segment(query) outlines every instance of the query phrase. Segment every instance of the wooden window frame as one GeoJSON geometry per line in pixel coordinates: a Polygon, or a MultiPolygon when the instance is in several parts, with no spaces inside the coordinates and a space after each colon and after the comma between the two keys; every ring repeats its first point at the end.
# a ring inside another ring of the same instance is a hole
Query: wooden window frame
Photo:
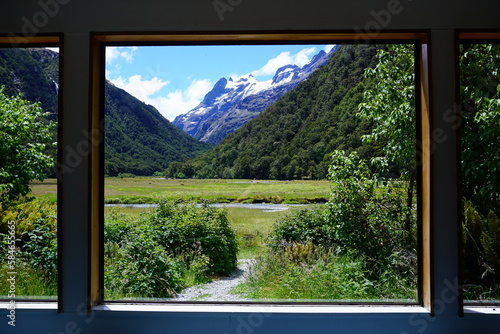
{"type": "Polygon", "coordinates": [[[62,296],[61,294],[63,282],[62,277],[63,268],[60,260],[62,255],[62,247],[63,239],[62,237],[63,223],[61,218],[63,210],[63,182],[61,168],[63,165],[63,151],[61,143],[62,141],[62,126],[64,114],[63,109],[63,53],[64,35],[60,33],[52,34],[39,34],[35,36],[26,36],[11,34],[0,34],[0,48],[24,48],[47,47],[59,47],[59,71],[58,75],[59,79],[58,108],[57,139],[58,143],[57,148],[56,166],[57,170],[57,188],[56,192],[57,200],[57,245],[58,261],[57,265],[58,275],[58,292],[55,301],[51,299],[27,299],[21,300],[17,299],[16,302],[25,302],[30,305],[35,302],[40,304],[38,308],[43,309],[51,309],[56,307],[61,312],[62,296]]]}
{"type": "MultiPolygon", "coordinates": [[[[361,35],[351,32],[233,32],[167,33],[159,32],[121,33],[109,32],[91,32],[90,45],[91,52],[90,77],[90,132],[100,133],[101,139],[93,141],[89,165],[91,185],[89,201],[90,205],[89,286],[89,308],[104,306],[103,292],[104,288],[103,276],[104,268],[103,258],[104,236],[104,134],[103,124],[104,118],[105,46],[191,45],[275,44],[273,43],[290,44],[322,43],[326,44],[347,43],[361,44],[388,43],[413,43],[417,46],[415,55],[416,79],[417,139],[418,137],[419,175],[417,184],[419,197],[418,250],[418,288],[418,304],[426,310],[432,313],[433,305],[432,265],[431,204],[431,126],[429,64],[429,33],[425,31],[407,31],[371,33],[361,35]]],[[[157,306],[161,309],[168,310],[172,302],[165,301],[166,306],[157,306]]],[[[367,303],[362,306],[375,306],[381,303],[367,303]]],[[[382,305],[390,306],[395,304],[386,303],[382,305]]],[[[317,305],[317,303],[309,303],[306,305],[317,305]]],[[[106,304],[103,309],[110,309],[106,304]]],[[[228,302],[219,304],[228,305],[228,302]]]]}
{"type": "MultiPolygon", "coordinates": [[[[458,228],[458,244],[459,274],[459,290],[460,314],[469,313],[477,313],[496,314],[495,307],[500,305],[498,302],[474,303],[466,303],[463,298],[463,262],[464,258],[463,251],[463,228],[464,214],[461,188],[462,182],[461,162],[462,158],[462,147],[461,143],[462,135],[462,124],[459,120],[456,126],[459,130],[459,134],[457,140],[457,144],[459,157],[457,163],[457,167],[459,178],[457,182],[460,186],[460,190],[458,198],[459,202],[457,206],[459,209],[457,216],[461,219],[457,222],[458,228]]],[[[500,44],[500,31],[470,30],[455,30],[455,51],[456,55],[455,62],[455,74],[456,100],[455,105],[461,106],[460,79],[460,65],[459,61],[460,55],[460,44],[466,43],[477,44],[500,44]]]]}

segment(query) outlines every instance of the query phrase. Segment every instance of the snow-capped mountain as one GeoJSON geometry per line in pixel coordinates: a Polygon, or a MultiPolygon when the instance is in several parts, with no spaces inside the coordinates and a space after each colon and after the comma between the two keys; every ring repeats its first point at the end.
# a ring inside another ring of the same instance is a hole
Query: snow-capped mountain
{"type": "Polygon", "coordinates": [[[265,81],[260,81],[250,74],[236,78],[221,78],[198,106],[186,113],[176,117],[173,124],[195,138],[208,143],[217,144],[228,134],[234,131],[257,115],[275,102],[285,93],[289,91],[315,71],[319,67],[326,64],[332,52],[336,51],[336,46],[328,53],[321,51],[307,64],[301,68],[295,65],[286,65],[278,69],[272,79],[265,81]]]}

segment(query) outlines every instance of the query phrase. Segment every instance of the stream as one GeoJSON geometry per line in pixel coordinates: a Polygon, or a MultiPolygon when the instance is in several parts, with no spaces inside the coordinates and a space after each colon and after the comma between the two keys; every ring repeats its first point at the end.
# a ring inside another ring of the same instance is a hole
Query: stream
{"type": "MultiPolygon", "coordinates": [[[[311,204],[283,204],[261,203],[215,203],[210,205],[217,207],[234,208],[239,208],[256,209],[261,210],[265,212],[270,212],[285,211],[292,207],[304,207],[311,206],[311,204]]],[[[105,207],[118,207],[141,208],[148,208],[157,207],[157,204],[105,204],[105,207]]]]}

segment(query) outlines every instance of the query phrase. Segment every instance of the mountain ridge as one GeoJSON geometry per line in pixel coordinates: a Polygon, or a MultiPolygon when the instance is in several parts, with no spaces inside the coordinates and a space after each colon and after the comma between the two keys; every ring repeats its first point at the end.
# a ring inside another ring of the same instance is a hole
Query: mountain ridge
{"type": "Polygon", "coordinates": [[[334,47],[330,52],[321,51],[317,54],[303,67],[291,64],[280,67],[275,73],[272,79],[264,81],[257,80],[251,73],[237,78],[220,78],[211,91],[207,93],[203,100],[199,105],[188,112],[178,116],[174,119],[173,124],[195,138],[208,143],[217,144],[225,137],[253,118],[276,101],[285,93],[295,88],[297,84],[305,80],[316,70],[327,63],[330,56],[338,48],[334,47]]]}
{"type": "MultiPolygon", "coordinates": [[[[161,172],[173,161],[181,161],[192,158],[203,152],[207,151],[211,146],[197,141],[173,125],[166,119],[155,108],[140,101],[125,91],[106,81],[105,86],[105,114],[106,118],[105,141],[105,173],[110,176],[117,176],[121,173],[149,176],[156,172],[161,172]]],[[[10,96],[21,93],[23,98],[33,103],[40,102],[43,110],[50,112],[49,119],[56,121],[58,117],[58,65],[59,53],[42,48],[30,49],[18,48],[0,50],[0,85],[5,85],[5,93],[10,96]]],[[[47,172],[49,177],[56,177],[55,169],[47,172]]],[[[55,157],[56,151],[54,147],[47,153],[55,157]]],[[[54,132],[54,142],[58,138],[54,132]]]]}

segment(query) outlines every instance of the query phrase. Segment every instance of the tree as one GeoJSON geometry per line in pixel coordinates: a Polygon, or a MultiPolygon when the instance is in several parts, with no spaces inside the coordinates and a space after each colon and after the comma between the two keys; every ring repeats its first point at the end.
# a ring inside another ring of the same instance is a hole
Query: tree
{"type": "Polygon", "coordinates": [[[463,45],[460,60],[461,103],[462,129],[462,161],[463,191],[464,197],[472,201],[482,215],[487,216],[491,209],[498,214],[500,210],[500,44],[474,44],[472,45],[463,45]]]}
{"type": "Polygon", "coordinates": [[[462,191],[464,198],[463,242],[464,248],[464,282],[472,288],[465,289],[467,299],[498,298],[500,277],[500,227],[498,216],[500,209],[500,77],[500,46],[496,44],[461,44],[460,63],[461,115],[462,191]]]}
{"type": "MultiPolygon", "coordinates": [[[[460,61],[462,156],[463,194],[486,216],[489,210],[500,211],[500,175],[499,171],[500,161],[500,44],[471,44],[462,46],[460,61]]],[[[413,61],[413,48],[408,45],[392,45],[378,52],[379,63],[375,68],[366,70],[365,75],[374,82],[373,88],[365,92],[365,102],[360,104],[359,115],[374,122],[374,128],[371,134],[363,137],[365,141],[377,141],[386,142],[383,150],[386,155],[377,161],[393,163],[402,167],[402,176],[410,180],[410,190],[412,190],[415,173],[415,98],[413,61]]]]}
{"type": "MultiPolygon", "coordinates": [[[[500,209],[500,51],[500,44],[467,44],[461,46],[460,61],[461,120],[461,143],[462,191],[464,198],[464,277],[466,283],[481,284],[485,290],[493,288],[499,277],[500,232],[497,215],[500,209]]],[[[374,131],[363,140],[386,142],[384,149],[384,157],[375,160],[387,163],[394,163],[402,167],[401,176],[409,180],[408,204],[411,204],[415,169],[415,140],[414,103],[415,97],[413,72],[411,68],[413,61],[412,48],[408,46],[398,45],[379,52],[380,61],[376,68],[366,70],[366,76],[374,82],[373,88],[365,93],[365,102],[360,105],[360,116],[374,121],[374,131]]]]}
{"type": "Polygon", "coordinates": [[[48,114],[42,110],[40,103],[31,103],[25,100],[19,95],[10,97],[4,94],[4,88],[0,87],[0,200],[4,206],[19,197],[28,194],[30,190],[29,183],[33,180],[43,180],[47,169],[53,165],[53,158],[44,153],[46,146],[52,142],[52,129],[56,123],[47,120],[48,114]]]}
{"type": "Polygon", "coordinates": [[[377,56],[379,61],[376,67],[366,69],[365,76],[374,83],[364,94],[364,102],[359,105],[359,113],[360,117],[374,122],[374,126],[370,134],[363,136],[365,142],[377,141],[384,143],[382,150],[388,163],[392,163],[402,168],[401,176],[407,179],[415,178],[415,143],[416,137],[415,112],[414,58],[412,45],[390,45],[385,49],[379,50],[377,56]]]}
{"type": "MultiPolygon", "coordinates": [[[[383,144],[382,152],[385,156],[372,158],[372,162],[376,163],[386,173],[388,165],[395,165],[400,171],[402,180],[408,180],[407,197],[407,209],[412,208],[414,199],[414,192],[416,181],[416,130],[415,105],[414,56],[413,45],[403,45],[390,45],[385,49],[379,50],[377,56],[379,61],[376,67],[366,69],[365,76],[374,83],[364,94],[364,102],[359,105],[359,113],[360,117],[374,122],[372,133],[362,137],[365,142],[378,142],[383,144]]],[[[410,233],[414,218],[411,210],[406,210],[407,214],[406,231],[410,233]]],[[[407,237],[411,238],[413,234],[409,233],[407,237]]]]}

